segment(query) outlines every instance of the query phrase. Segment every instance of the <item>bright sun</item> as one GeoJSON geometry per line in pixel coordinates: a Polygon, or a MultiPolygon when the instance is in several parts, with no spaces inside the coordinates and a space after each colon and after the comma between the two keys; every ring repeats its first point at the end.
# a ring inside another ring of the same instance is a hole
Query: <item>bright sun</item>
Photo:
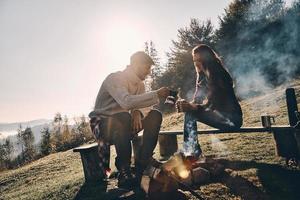
{"type": "Polygon", "coordinates": [[[118,63],[128,63],[130,55],[136,51],[140,50],[144,50],[143,49],[144,42],[141,36],[143,31],[138,28],[133,24],[128,23],[123,21],[124,22],[112,23],[107,27],[104,28],[105,32],[104,37],[105,38],[104,42],[104,46],[106,53],[106,55],[115,59],[118,59],[118,63]]]}

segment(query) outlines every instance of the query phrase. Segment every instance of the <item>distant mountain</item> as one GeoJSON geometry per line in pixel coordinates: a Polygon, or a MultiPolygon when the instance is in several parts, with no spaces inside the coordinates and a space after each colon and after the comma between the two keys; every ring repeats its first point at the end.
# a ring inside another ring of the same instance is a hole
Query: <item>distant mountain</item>
{"type": "Polygon", "coordinates": [[[39,119],[35,120],[22,122],[6,123],[0,123],[0,131],[7,131],[15,129],[18,129],[20,124],[24,127],[30,126],[31,127],[47,123],[51,122],[53,120],[47,119],[39,119]]]}
{"type": "Polygon", "coordinates": [[[21,124],[23,130],[24,129],[27,127],[31,127],[32,128],[45,125],[45,124],[49,124],[52,120],[46,119],[38,119],[36,120],[28,121],[24,122],[6,123],[0,123],[0,130],[1,136],[0,134],[0,139],[3,138],[13,135],[17,134],[17,131],[21,124]]]}

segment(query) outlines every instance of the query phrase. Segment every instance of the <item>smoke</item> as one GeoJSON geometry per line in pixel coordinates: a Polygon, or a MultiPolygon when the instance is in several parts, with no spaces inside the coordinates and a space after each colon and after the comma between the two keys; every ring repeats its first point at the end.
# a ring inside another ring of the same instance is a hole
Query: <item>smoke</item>
{"type": "MultiPolygon", "coordinates": [[[[234,50],[223,50],[227,54],[225,58],[226,64],[235,80],[237,92],[240,97],[246,97],[269,92],[275,86],[283,83],[289,80],[296,75],[299,71],[300,66],[298,44],[299,46],[299,11],[293,10],[293,7],[286,8],[281,1],[267,1],[255,0],[250,5],[242,20],[243,24],[238,25],[240,26],[235,39],[234,50]]],[[[228,41],[229,43],[234,41],[228,41]]]]}
{"type": "Polygon", "coordinates": [[[195,118],[186,113],[185,118],[185,124],[184,131],[186,135],[187,133],[185,140],[183,144],[183,152],[185,156],[189,156],[194,155],[196,156],[200,154],[199,149],[198,139],[197,128],[197,122],[195,118]]]}
{"type": "Polygon", "coordinates": [[[197,144],[195,140],[191,137],[189,136],[187,140],[183,143],[183,152],[185,156],[187,156],[194,155],[195,153],[195,147],[197,144]]]}
{"type": "Polygon", "coordinates": [[[222,156],[226,156],[230,154],[231,153],[228,149],[226,145],[219,140],[215,135],[211,135],[210,138],[212,147],[212,151],[213,150],[217,152],[217,155],[222,156]]]}
{"type": "Polygon", "coordinates": [[[186,96],[187,100],[189,101],[193,100],[194,94],[195,92],[195,88],[193,88],[189,90],[188,91],[185,96],[186,96]]]}
{"type": "Polygon", "coordinates": [[[257,94],[266,93],[272,90],[272,87],[267,81],[262,74],[258,69],[253,69],[245,75],[241,75],[241,74],[236,75],[237,79],[236,77],[237,92],[239,96],[244,98],[248,96],[252,96],[257,94]]]}

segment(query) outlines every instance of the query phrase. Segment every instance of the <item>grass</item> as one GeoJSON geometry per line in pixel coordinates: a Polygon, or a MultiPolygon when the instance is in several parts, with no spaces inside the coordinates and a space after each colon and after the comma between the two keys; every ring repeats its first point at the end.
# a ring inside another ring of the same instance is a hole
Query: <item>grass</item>
{"type": "MultiPolygon", "coordinates": [[[[225,173],[220,177],[211,181],[209,184],[198,186],[197,190],[204,199],[243,199],[247,200],[258,199],[300,199],[300,169],[291,169],[286,166],[283,158],[276,156],[273,135],[269,133],[246,133],[240,134],[236,133],[234,134],[200,135],[199,140],[206,156],[217,158],[226,168],[225,173]]],[[[111,181],[106,185],[100,183],[91,185],[84,184],[84,177],[80,158],[79,154],[75,153],[71,150],[63,152],[56,153],[40,159],[18,169],[5,171],[0,173],[0,200],[21,199],[113,199],[120,195],[120,191],[116,189],[116,181],[111,181]]],[[[260,125],[259,115],[266,113],[276,116],[276,125],[283,125],[288,124],[287,113],[285,101],[284,89],[288,86],[293,86],[300,100],[300,80],[291,82],[289,85],[282,86],[274,90],[269,94],[242,101],[241,105],[244,112],[244,126],[256,126],[260,125]]],[[[165,116],[162,128],[164,130],[181,130],[183,126],[183,115],[176,113],[171,115],[165,116]]],[[[195,199],[188,191],[180,191],[180,195],[172,199],[195,199]]],[[[182,144],[182,136],[178,136],[179,148],[182,144]]],[[[159,159],[158,146],[155,151],[155,157],[159,159]]],[[[137,195],[131,199],[141,199],[141,196],[137,195]]],[[[207,128],[207,127],[199,123],[199,128],[207,128]]],[[[112,157],[115,157],[115,151],[112,147],[112,157]]],[[[115,159],[111,158],[111,167],[115,159]]]]}
{"type": "Polygon", "coordinates": [[[76,154],[75,154],[70,150],[65,152],[53,154],[33,162],[32,163],[18,169],[8,171],[1,173],[0,179],[1,191],[0,199],[56,199],[59,195],[59,199],[70,199],[79,189],[83,182],[83,175],[80,157],[76,154]]]}

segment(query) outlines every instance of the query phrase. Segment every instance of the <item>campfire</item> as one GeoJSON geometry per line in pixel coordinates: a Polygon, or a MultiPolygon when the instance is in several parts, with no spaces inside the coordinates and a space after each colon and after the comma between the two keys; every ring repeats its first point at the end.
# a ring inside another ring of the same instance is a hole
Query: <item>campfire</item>
{"type": "MultiPolygon", "coordinates": [[[[150,198],[154,195],[162,194],[172,192],[178,189],[186,190],[190,192],[199,199],[202,197],[192,189],[195,186],[206,183],[210,180],[210,176],[216,174],[212,171],[215,171],[216,167],[211,161],[207,161],[205,158],[196,160],[192,157],[180,152],[181,153],[175,153],[170,159],[163,163],[159,162],[155,160],[148,166],[143,175],[141,182],[141,187],[150,198]]],[[[218,166],[220,169],[223,170],[218,166]]]]}

